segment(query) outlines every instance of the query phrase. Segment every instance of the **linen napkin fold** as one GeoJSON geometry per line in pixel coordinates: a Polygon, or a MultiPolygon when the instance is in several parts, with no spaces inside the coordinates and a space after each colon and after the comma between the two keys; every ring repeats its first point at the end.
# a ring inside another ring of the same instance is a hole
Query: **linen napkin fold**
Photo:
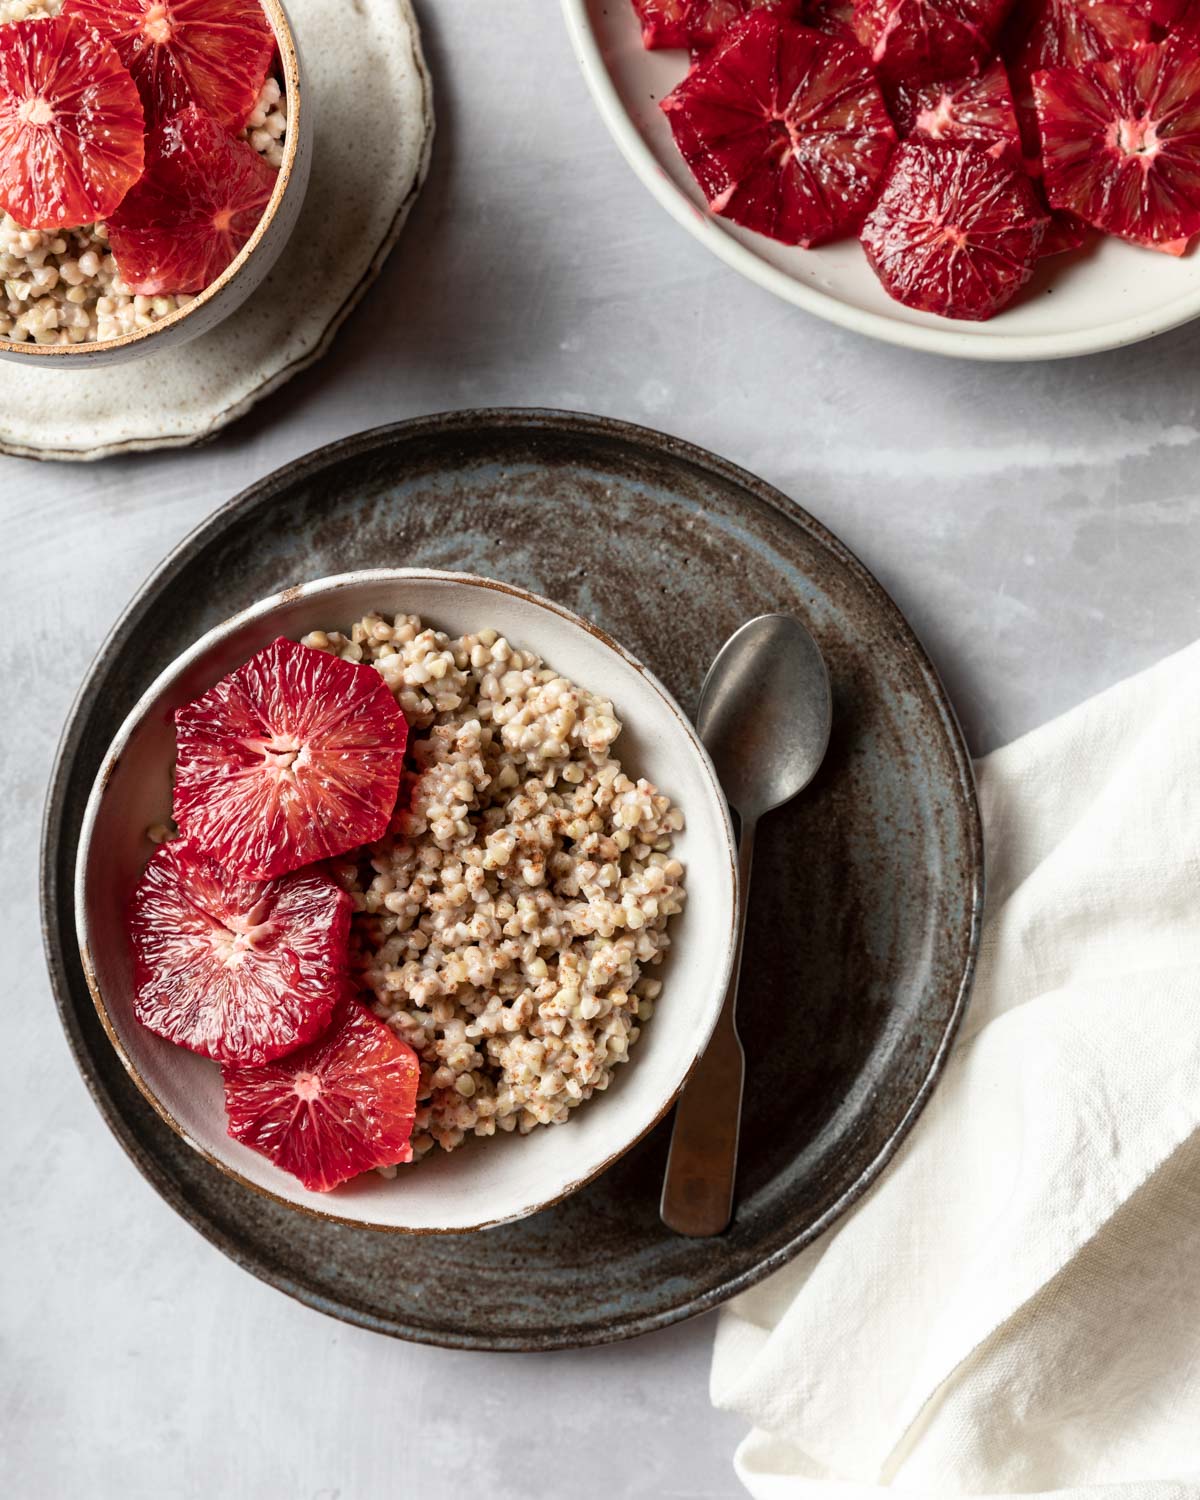
{"type": "Polygon", "coordinates": [[[962,1032],[939,1088],[888,1171],[852,1214],[789,1267],[728,1305],[718,1322],[711,1381],[713,1400],[754,1423],[734,1459],[739,1477],[757,1500],[852,1500],[889,1491],[928,1496],[1062,1493],[1067,1496],[1200,1497],[1200,748],[1200,642],[988,757],[977,766],[988,853],[988,897],[978,979],[962,1032]]]}

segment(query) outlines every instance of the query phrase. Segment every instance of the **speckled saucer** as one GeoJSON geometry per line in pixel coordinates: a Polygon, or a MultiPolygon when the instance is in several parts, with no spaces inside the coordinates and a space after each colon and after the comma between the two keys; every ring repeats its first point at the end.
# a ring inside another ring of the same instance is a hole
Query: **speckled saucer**
{"type": "Polygon", "coordinates": [[[123,366],[84,370],[47,370],[13,362],[0,364],[0,452],[31,458],[84,461],[131,451],[195,444],[208,438],[323,354],[338,328],[374,280],[402,228],[427,171],[434,127],[432,89],[410,0],[288,0],[289,16],[303,54],[306,94],[315,115],[315,149],[308,192],[297,229],[272,272],[246,305],[201,339],[123,366]]]}

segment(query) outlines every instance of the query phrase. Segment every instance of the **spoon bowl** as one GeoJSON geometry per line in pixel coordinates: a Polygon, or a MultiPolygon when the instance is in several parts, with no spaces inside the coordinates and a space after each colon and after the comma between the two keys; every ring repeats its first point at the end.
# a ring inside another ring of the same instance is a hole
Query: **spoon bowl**
{"type": "Polygon", "coordinates": [[[820,765],[828,745],[832,716],[830,683],[824,658],[808,630],[793,615],[767,614],[747,622],[726,643],[713,662],[704,681],[697,718],[697,729],[714,763],[726,797],[743,820],[753,820],[792,799],[809,784],[820,765]]]}

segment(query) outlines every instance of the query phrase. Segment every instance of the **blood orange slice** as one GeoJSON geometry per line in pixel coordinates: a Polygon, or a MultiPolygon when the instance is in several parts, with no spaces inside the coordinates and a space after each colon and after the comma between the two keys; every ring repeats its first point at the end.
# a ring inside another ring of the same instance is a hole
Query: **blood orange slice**
{"type": "Polygon", "coordinates": [[[61,18],[10,22],[0,27],[0,205],[22,228],[43,230],[84,225],[108,215],[120,203],[143,169],[143,109],[131,76],[112,47],[79,22],[61,18]]]}
{"type": "Polygon", "coordinates": [[[1020,0],[1004,32],[1003,47],[1013,80],[1030,81],[1034,72],[1054,66],[1072,66],[1111,54],[1115,50],[1150,38],[1150,21],[1145,6],[1133,0],[1020,0]]]}
{"type": "Polygon", "coordinates": [[[147,295],[200,291],[225,270],[251,236],[273,191],[278,175],[251,146],[228,135],[209,115],[191,106],[158,128],[148,140],[145,174],[107,221],[110,242],[123,279],[133,292],[147,295]]]}
{"type": "Polygon", "coordinates": [[[805,24],[828,35],[851,41],[857,41],[853,28],[854,0],[811,0],[801,16],[805,24]]]}
{"type": "Polygon", "coordinates": [[[1047,201],[1106,232],[1173,254],[1200,229],[1200,48],[1194,40],[1181,37],[1167,43],[1136,46],[1078,68],[1055,68],[1036,74],[1033,79],[1043,147],[1043,174],[1047,201]]]}
{"type": "Polygon", "coordinates": [[[1114,50],[1151,39],[1152,27],[1145,5],[1138,0],[1019,0],[1002,34],[1001,49],[1008,68],[1026,152],[1032,159],[1040,156],[1040,142],[1034,105],[1032,74],[1049,67],[1072,66],[1111,55],[1114,50]]]}
{"type": "Polygon", "coordinates": [[[770,9],[790,19],[800,19],[804,0],[690,0],[686,18],[688,42],[693,51],[701,53],[721,41],[730,27],[743,16],[756,9],[770,9]]]}
{"type": "Polygon", "coordinates": [[[806,0],[632,0],[643,29],[643,43],[648,48],[690,47],[695,52],[704,51],[716,44],[731,25],[754,8],[770,8],[798,18],[806,0]]]}
{"type": "Polygon", "coordinates": [[[252,111],[272,60],[275,43],[273,31],[258,0],[68,0],[64,10],[113,43],[138,86],[145,108],[148,127],[153,127],[193,103],[205,109],[230,130],[240,130],[252,111]]]}
{"type": "Polygon", "coordinates": [[[992,51],[1011,0],[855,0],[855,32],[882,76],[896,83],[918,84],[970,72],[992,51]]]}
{"type": "Polygon", "coordinates": [[[632,0],[634,10],[641,24],[643,44],[647,49],[682,48],[688,45],[686,16],[691,0],[632,0]]]}
{"type": "Polygon", "coordinates": [[[1077,250],[1085,244],[1092,232],[1088,226],[1071,214],[1061,211],[1053,211],[1039,251],[1041,259],[1077,250]]]}
{"type": "Polygon", "coordinates": [[[1143,0],[1144,7],[1154,30],[1154,40],[1164,39],[1168,34],[1187,33],[1194,35],[1200,32],[1200,3],[1196,0],[1143,0]]]}
{"type": "Polygon", "coordinates": [[[379,838],[386,831],[396,800],[407,734],[405,718],[377,671],[280,638],[197,700],[176,711],[177,747],[174,812],[183,835],[242,877],[262,879],[339,854],[379,838]]]}
{"type": "Polygon", "coordinates": [[[785,243],[812,246],[856,230],[867,210],[896,138],[881,93],[859,48],[759,9],[734,26],[726,37],[663,102],[677,144],[714,212],[785,243]]]}
{"type": "Polygon", "coordinates": [[[1032,274],[1046,227],[1046,216],[1024,171],[973,147],[941,142],[910,140],[896,150],[877,202],[863,226],[861,239],[872,266],[890,296],[910,307],[956,319],[985,320],[1004,307],[1032,274]]]}
{"type": "Polygon", "coordinates": [[[412,1160],[410,1138],[420,1070],[414,1051],[354,1000],[340,1006],[330,1031],[316,1043],[266,1067],[224,1069],[229,1135],[271,1159],[313,1191],[326,1192],[359,1173],[412,1160]]]}
{"type": "Polygon", "coordinates": [[[133,898],[130,927],[135,956],[135,1016],[143,1025],[173,1043],[224,1062],[257,1065],[286,1053],[320,1035],[344,989],[352,899],[321,871],[303,871],[265,882],[238,879],[216,861],[179,842],[164,845],[149,862],[133,898]]]}
{"type": "Polygon", "coordinates": [[[901,135],[973,144],[995,156],[1011,156],[1015,165],[1020,156],[1021,140],[1007,75],[1000,59],[994,59],[978,74],[914,88],[900,84],[889,99],[892,115],[901,135]]]}

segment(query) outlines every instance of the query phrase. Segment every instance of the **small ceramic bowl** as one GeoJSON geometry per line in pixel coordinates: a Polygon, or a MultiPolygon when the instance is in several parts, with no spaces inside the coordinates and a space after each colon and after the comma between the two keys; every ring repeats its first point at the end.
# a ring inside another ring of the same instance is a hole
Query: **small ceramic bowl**
{"type": "Polygon", "coordinates": [[[215,1165],[254,1190],[313,1213],[372,1228],[426,1233],[477,1229],[530,1214],[584,1185],[638,1141],[669,1109],[710,1035],[721,1009],[732,960],[736,889],[733,831],[715,772],[692,726],[662,685],[611,638],[560,606],[507,584],[461,574],[402,569],[361,572],[323,579],[266,599],[209,632],[162,674],[131,711],[103,762],[84,816],[76,869],[76,918],[82,963],[100,1018],[135,1083],[168,1124],[215,1165]],[[687,902],[672,924],[672,947],[657,976],[665,982],[661,1001],[610,1088],[579,1107],[565,1125],[469,1141],[452,1153],[437,1151],[389,1181],[369,1173],[327,1194],[314,1194],[262,1156],[228,1137],[218,1065],[160,1039],[133,1020],[132,963],[126,927],[126,906],[152,848],[144,830],[170,817],[174,709],[200,694],[280,634],[297,638],[316,628],[345,630],[372,609],[384,614],[413,613],[453,635],[492,626],[519,646],[531,648],[569,678],[611,697],[624,728],[616,748],[627,771],[654,781],[685,812],[686,826],[673,847],[687,869],[687,902]]]}
{"type": "Polygon", "coordinates": [[[630,0],[560,0],[578,63],[603,121],[636,176],[680,225],[737,273],[797,307],[854,332],[914,350],[989,361],[1047,360],[1095,353],[1148,338],[1200,316],[1200,252],[1176,259],[1103,236],[1086,251],[1046,257],[1010,307],[982,323],[955,321],[905,307],[887,296],[854,237],[809,250],[785,246],[711,213],[677,148],[659,101],[681,81],[689,65],[683,51],[645,51],[630,0]]]}
{"type": "Polygon", "coordinates": [[[125,363],[162,350],[178,346],[211,330],[244,303],[271,270],[296,226],[304,200],[312,159],[313,122],[311,104],[304,92],[300,54],[281,0],[260,0],[276,36],[283,87],[287,98],[288,120],[283,159],[272,195],[250,239],[220,276],[186,305],[149,326],[113,339],[66,345],[44,345],[0,339],[0,359],[39,363],[47,369],[80,369],[125,363]]]}

